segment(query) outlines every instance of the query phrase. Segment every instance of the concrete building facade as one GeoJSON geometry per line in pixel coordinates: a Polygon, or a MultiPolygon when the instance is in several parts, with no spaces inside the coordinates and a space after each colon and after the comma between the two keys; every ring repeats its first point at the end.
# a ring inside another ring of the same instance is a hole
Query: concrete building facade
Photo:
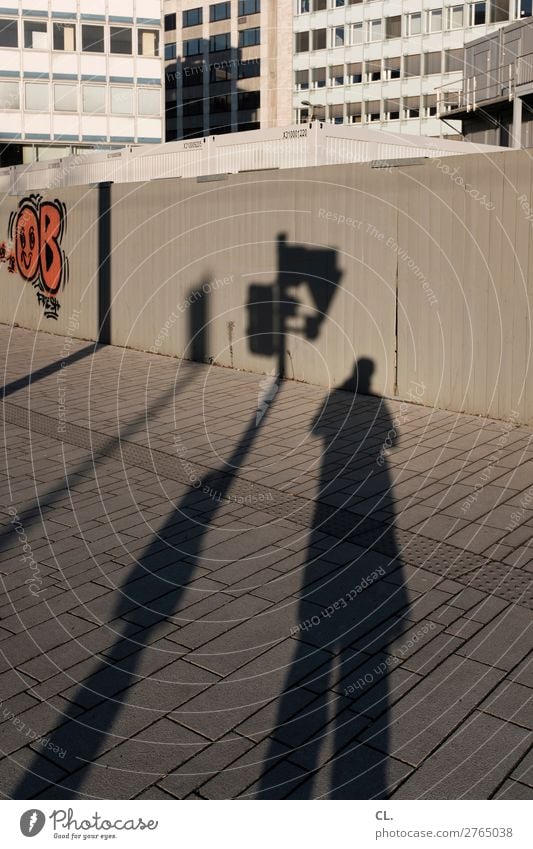
{"type": "Polygon", "coordinates": [[[294,75],[293,108],[295,121],[305,122],[312,116],[337,123],[372,123],[390,131],[429,135],[445,135],[460,131],[460,121],[444,124],[437,116],[437,96],[449,86],[454,88],[463,75],[463,56],[465,42],[474,38],[487,37],[507,23],[533,14],[531,0],[490,0],[459,3],[455,0],[339,0],[294,0],[294,75]]]}
{"type": "Polygon", "coordinates": [[[292,26],[293,0],[229,0],[215,3],[210,0],[164,0],[165,28],[166,140],[171,140],[246,130],[286,126],[292,123],[292,59],[293,39],[292,26]]]}
{"type": "Polygon", "coordinates": [[[6,165],[52,158],[93,149],[162,141],[164,111],[162,41],[162,13],[160,0],[11,0],[9,6],[0,8],[0,164],[6,165]]]}

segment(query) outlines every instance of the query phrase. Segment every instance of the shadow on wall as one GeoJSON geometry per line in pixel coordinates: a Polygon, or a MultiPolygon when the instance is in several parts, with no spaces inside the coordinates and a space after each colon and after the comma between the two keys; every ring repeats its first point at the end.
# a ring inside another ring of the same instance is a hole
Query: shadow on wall
{"type": "Polygon", "coordinates": [[[318,338],[323,322],[327,316],[342,275],[337,266],[337,251],[332,248],[309,248],[304,245],[289,244],[286,234],[280,234],[277,239],[278,275],[274,284],[251,284],[247,308],[249,321],[248,332],[249,342],[252,353],[268,357],[277,356],[277,376],[285,378],[287,366],[286,359],[290,354],[289,343],[291,336],[297,335],[312,342],[318,338]],[[302,316],[301,305],[297,298],[297,293],[306,287],[309,292],[314,308],[302,316]]]}

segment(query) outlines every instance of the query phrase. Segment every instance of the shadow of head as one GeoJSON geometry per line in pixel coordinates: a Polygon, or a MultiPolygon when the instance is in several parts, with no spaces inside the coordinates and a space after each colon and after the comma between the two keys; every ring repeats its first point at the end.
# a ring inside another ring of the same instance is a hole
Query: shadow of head
{"type": "Polygon", "coordinates": [[[356,361],[352,374],[343,385],[338,387],[338,389],[362,395],[370,395],[374,394],[372,390],[372,381],[375,370],[375,364],[373,360],[369,358],[363,357],[356,361]]]}

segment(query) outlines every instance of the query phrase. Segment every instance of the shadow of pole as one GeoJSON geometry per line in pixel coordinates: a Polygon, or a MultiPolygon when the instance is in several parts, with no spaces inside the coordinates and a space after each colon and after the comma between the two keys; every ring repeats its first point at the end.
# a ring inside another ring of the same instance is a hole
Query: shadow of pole
{"type": "Polygon", "coordinates": [[[112,264],[112,182],[103,182],[98,184],[98,295],[98,342],[102,345],[110,345],[112,336],[112,296],[111,292],[112,264]]]}

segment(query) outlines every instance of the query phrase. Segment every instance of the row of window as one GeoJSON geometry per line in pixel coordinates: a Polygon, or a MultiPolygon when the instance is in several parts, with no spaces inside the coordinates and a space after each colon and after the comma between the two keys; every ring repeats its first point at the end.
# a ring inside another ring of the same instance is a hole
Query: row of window
{"type": "MultiPolygon", "coordinates": [[[[313,117],[320,120],[338,124],[347,123],[370,123],[376,121],[384,121],[436,116],[437,112],[436,94],[421,96],[412,96],[394,99],[389,99],[332,105],[313,107],[313,117]]],[[[310,118],[310,113],[308,108],[300,108],[298,117],[299,122],[306,123],[310,118]]]]}
{"type": "Polygon", "coordinates": [[[365,82],[385,81],[401,78],[463,71],[463,49],[456,49],[403,56],[349,63],[345,65],[339,65],[300,70],[295,72],[295,88],[299,91],[334,86],[350,85],[365,82]]]}
{"type": "MultiPolygon", "coordinates": [[[[183,87],[199,86],[203,85],[204,77],[208,79],[209,83],[226,82],[237,79],[238,80],[261,77],[261,61],[259,57],[252,60],[244,61],[237,61],[227,60],[219,62],[198,64],[184,67],[179,75],[181,78],[183,87]]],[[[176,88],[178,76],[171,72],[166,74],[165,80],[167,89],[176,88]]]]}
{"type": "MultiPolygon", "coordinates": [[[[260,108],[261,102],[261,94],[259,90],[244,92],[238,92],[235,105],[238,111],[255,110],[260,108]]],[[[232,109],[232,94],[226,94],[224,95],[216,95],[209,98],[208,103],[208,111],[211,113],[229,113],[232,109]]],[[[184,99],[182,109],[184,117],[189,117],[193,115],[201,115],[204,111],[204,98],[197,98],[195,99],[184,99]]],[[[180,110],[176,104],[175,106],[167,107],[167,117],[172,117],[173,114],[180,110]]]]}
{"type": "MultiPolygon", "coordinates": [[[[528,17],[532,15],[532,0],[491,0],[490,4],[488,3],[478,4],[481,5],[490,6],[490,22],[498,22],[517,18],[528,17]]],[[[324,10],[328,8],[332,9],[359,4],[364,0],[296,0],[296,14],[305,14],[311,12],[324,10]]]]}
{"type": "MultiPolygon", "coordinates": [[[[231,49],[231,33],[227,32],[210,36],[208,42],[203,39],[198,38],[194,39],[187,39],[183,41],[183,56],[188,57],[200,55],[204,52],[204,46],[208,48],[209,52],[213,53],[225,51],[231,49]]],[[[243,48],[255,46],[261,44],[261,32],[259,26],[245,29],[239,31],[238,40],[238,47],[243,48]]],[[[172,60],[176,58],[177,54],[177,45],[174,43],[165,45],[165,60],[172,60]]]]}
{"type": "MultiPolygon", "coordinates": [[[[214,22],[231,18],[231,2],[222,2],[209,5],[209,18],[210,22],[214,22]]],[[[203,23],[203,7],[197,7],[182,12],[182,24],[183,28],[200,25],[203,23]]],[[[238,0],[238,17],[260,13],[261,9],[261,0],[238,0]]],[[[165,19],[165,29],[170,29],[171,23],[176,30],[176,15],[168,15],[165,19]]]]}
{"type": "MultiPolygon", "coordinates": [[[[18,48],[21,44],[25,49],[50,50],[50,35],[53,50],[75,52],[79,43],[83,52],[133,55],[134,37],[135,30],[130,27],[97,25],[93,24],[60,23],[44,21],[23,20],[20,24],[22,28],[19,35],[19,20],[0,18],[0,48],[18,48]]],[[[155,29],[136,28],[137,55],[155,57],[159,55],[159,31],[155,29]]]]}
{"type": "MultiPolygon", "coordinates": [[[[50,111],[50,103],[52,98],[54,110],[60,112],[79,112],[81,103],[81,112],[89,114],[105,114],[109,112],[114,115],[135,115],[135,92],[137,92],[137,114],[144,116],[156,116],[161,114],[161,94],[159,89],[110,86],[94,85],[79,85],[64,83],[54,83],[51,88],[48,84],[28,82],[23,84],[24,107],[26,111],[45,112],[50,111]]],[[[20,110],[22,97],[19,83],[12,81],[0,81],[0,110],[20,110]]]]}
{"type": "Polygon", "coordinates": [[[431,10],[356,23],[295,33],[295,52],[298,53],[322,49],[356,45],[366,42],[375,42],[393,38],[406,37],[428,33],[438,33],[444,29],[449,30],[460,29],[466,26],[477,26],[488,23],[486,2],[474,2],[467,5],[467,17],[464,4],[431,10]]]}

